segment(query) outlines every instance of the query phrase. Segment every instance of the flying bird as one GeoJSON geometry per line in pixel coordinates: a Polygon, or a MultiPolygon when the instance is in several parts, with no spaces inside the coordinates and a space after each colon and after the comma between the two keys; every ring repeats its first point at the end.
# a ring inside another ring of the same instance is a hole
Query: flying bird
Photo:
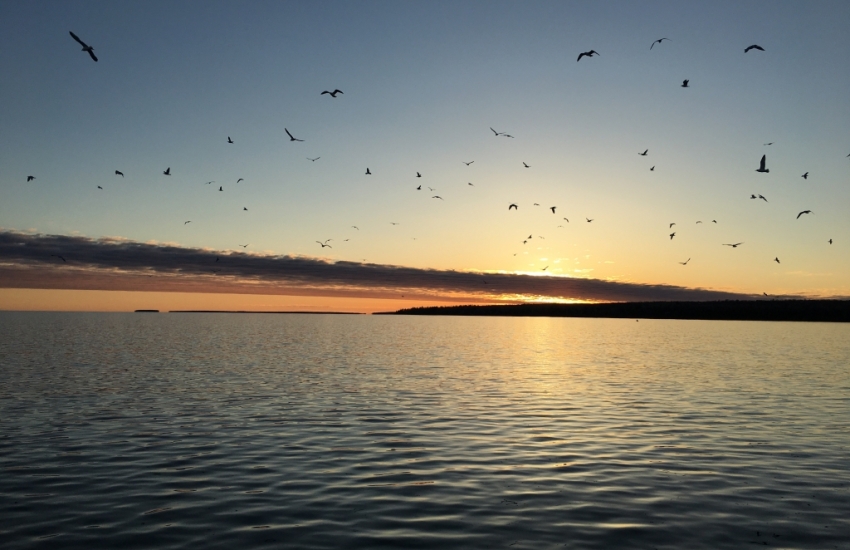
{"type": "Polygon", "coordinates": [[[830,245],[833,244],[833,240],[830,238],[828,241],[828,242],[830,245]]]}
{"type": "Polygon", "coordinates": [[[204,184],[210,184],[215,182],[214,180],[212,181],[207,182],[204,184]]]}
{"type": "Polygon", "coordinates": [[[768,202],[766,198],[762,195],[760,194],[759,193],[758,198],[764,200],[766,202],[768,202]]]}
{"type": "Polygon", "coordinates": [[[325,244],[331,240],[333,239],[329,239],[323,242],[319,241],[314,241],[316,242],[322,246],[323,249],[325,247],[332,248],[329,244],[325,244]]]}
{"type": "Polygon", "coordinates": [[[232,144],[234,143],[229,135],[227,138],[227,143],[232,144]]]}
{"type": "Polygon", "coordinates": [[[418,172],[416,172],[416,177],[421,178],[421,174],[418,172]]]}
{"type": "Polygon", "coordinates": [[[367,175],[371,175],[371,172],[369,168],[367,166],[366,172],[365,174],[367,175]]]}
{"type": "Polygon", "coordinates": [[[398,225],[401,223],[397,222],[390,222],[392,226],[393,225],[398,225]]]}
{"type": "Polygon", "coordinates": [[[335,97],[339,94],[343,94],[343,93],[340,89],[335,89],[333,92],[325,90],[320,95],[328,94],[333,98],[337,98],[335,97]]]}
{"type": "Polygon", "coordinates": [[[353,228],[359,231],[359,228],[356,226],[350,226],[353,228]]]}
{"type": "Polygon", "coordinates": [[[30,182],[36,179],[35,177],[30,175],[31,176],[27,176],[27,182],[30,182]]]}
{"type": "Polygon", "coordinates": [[[115,170],[115,175],[120,175],[121,177],[125,177],[124,176],[123,172],[119,171],[120,170],[115,170]]]}
{"type": "Polygon", "coordinates": [[[242,244],[238,245],[244,248],[247,248],[248,247],[250,243],[249,244],[241,245],[242,244]]]}
{"type": "Polygon", "coordinates": [[[674,232],[669,235],[672,241],[676,234],[676,232],[674,232]]]}
{"type": "Polygon", "coordinates": [[[696,224],[700,224],[704,222],[701,221],[696,221],[696,224]]]}
{"type": "Polygon", "coordinates": [[[223,191],[223,187],[220,186],[219,190],[220,192],[223,191]]]}
{"type": "Polygon", "coordinates": [[[547,270],[549,266],[545,266],[547,267],[542,268],[542,271],[546,271],[547,270]]]}
{"type": "Polygon", "coordinates": [[[766,155],[763,155],[760,161],[760,167],[755,171],[762,173],[769,173],[769,169],[766,168],[766,155]]]}
{"type": "Polygon", "coordinates": [[[810,214],[813,212],[810,210],[805,210],[803,211],[802,211],[798,214],[796,219],[798,219],[804,214],[810,214]]]}
{"type": "Polygon", "coordinates": [[[758,45],[754,45],[756,44],[749,46],[744,50],[745,52],[746,53],[753,49],[755,49],[761,51],[765,51],[765,49],[758,45]]]}
{"type": "Polygon", "coordinates": [[[421,190],[422,188],[421,184],[415,189],[417,190],[421,190]]]}
{"type": "Polygon", "coordinates": [[[725,246],[729,246],[733,248],[736,248],[742,244],[744,244],[743,242],[739,242],[739,243],[732,244],[728,244],[724,243],[723,245],[725,246]]]}
{"type": "Polygon", "coordinates": [[[676,226],[676,222],[672,222],[669,224],[669,228],[672,228],[675,224],[676,226]]]}
{"type": "Polygon", "coordinates": [[[648,152],[648,150],[647,148],[644,152],[640,153],[637,153],[641,156],[647,156],[648,152]]]}
{"type": "Polygon", "coordinates": [[[314,161],[319,160],[320,157],[312,158],[307,157],[307,159],[313,161],[311,162],[316,162],[314,161]]]}
{"type": "Polygon", "coordinates": [[[681,85],[681,87],[685,88],[689,87],[689,79],[685,79],[681,85]]]}
{"type": "Polygon", "coordinates": [[[436,196],[431,197],[436,199],[445,200],[442,197],[438,196],[434,195],[436,196]]]}
{"type": "Polygon", "coordinates": [[[468,166],[472,164],[473,163],[475,162],[473,161],[468,162],[462,161],[464,164],[468,166]]]}
{"type": "Polygon", "coordinates": [[[650,171],[654,171],[655,167],[654,164],[650,169],[650,171]]]}
{"type": "Polygon", "coordinates": [[[468,182],[469,187],[470,186],[475,186],[470,182],[468,182]]]}
{"type": "Polygon", "coordinates": [[[669,38],[668,38],[664,37],[666,38],[661,38],[659,39],[654,41],[651,45],[650,49],[652,49],[655,44],[658,43],[660,44],[663,40],[669,40],[669,38]]]}
{"type": "Polygon", "coordinates": [[[184,224],[185,225],[192,222],[191,221],[190,219],[189,221],[185,221],[184,224]]]}
{"type": "Polygon", "coordinates": [[[56,257],[60,259],[64,262],[68,261],[62,256],[60,255],[53,255],[52,253],[51,257],[56,257]]]}
{"type": "Polygon", "coordinates": [[[164,172],[163,170],[163,174],[169,176],[171,175],[170,171],[170,167],[168,167],[164,172]]]}
{"type": "Polygon", "coordinates": [[[88,53],[92,59],[97,63],[98,59],[93,52],[93,47],[89,46],[85,43],[76,35],[73,32],[69,31],[70,36],[82,46],[82,50],[88,53]]]}
{"type": "Polygon", "coordinates": [[[594,55],[600,55],[595,50],[591,50],[589,51],[580,53],[577,59],[577,62],[581,60],[581,58],[585,56],[590,57],[594,55]]]}
{"type": "Polygon", "coordinates": [[[691,258],[687,258],[689,259],[684,262],[678,262],[682,265],[687,265],[689,262],[691,258]]]}
{"type": "Polygon", "coordinates": [[[247,207],[243,207],[243,211],[248,211],[247,207]]]}
{"type": "Polygon", "coordinates": [[[242,181],[244,181],[244,178],[239,178],[236,183],[238,184],[239,183],[242,181]]]}
{"type": "Polygon", "coordinates": [[[556,206],[552,206],[551,208],[550,206],[550,209],[554,215],[556,212],[556,206]]]}
{"type": "Polygon", "coordinates": [[[290,141],[295,141],[302,142],[305,140],[296,138],[288,131],[289,130],[285,128],[285,131],[290,138],[290,141]]]}
{"type": "Polygon", "coordinates": [[[98,185],[97,188],[103,190],[103,188],[102,187],[98,185]]]}
{"type": "Polygon", "coordinates": [[[527,163],[523,162],[524,167],[526,168],[530,168],[529,164],[528,166],[527,163]]]}
{"type": "Polygon", "coordinates": [[[804,173],[801,177],[804,179],[807,179],[808,177],[809,172],[804,173]]]}
{"type": "Polygon", "coordinates": [[[770,146],[774,144],[774,142],[768,142],[770,143],[765,143],[764,146],[770,146]]]}
{"type": "Polygon", "coordinates": [[[514,209],[518,210],[518,205],[513,203],[509,205],[509,210],[513,208],[514,209]]]}
{"type": "Polygon", "coordinates": [[[779,257],[775,257],[774,261],[778,264],[780,264],[781,263],[779,259],[777,258],[779,257]]]}
{"type": "Polygon", "coordinates": [[[569,222],[568,218],[564,217],[563,219],[569,223],[569,222]]]}
{"type": "Polygon", "coordinates": [[[586,221],[589,223],[595,220],[587,218],[586,217],[586,221]]]}

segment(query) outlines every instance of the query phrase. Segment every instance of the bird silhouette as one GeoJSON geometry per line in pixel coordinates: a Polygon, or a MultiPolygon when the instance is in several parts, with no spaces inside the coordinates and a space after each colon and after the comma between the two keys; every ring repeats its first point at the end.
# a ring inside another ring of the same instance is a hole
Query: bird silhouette
{"type": "Polygon", "coordinates": [[[523,166],[526,168],[530,168],[529,164],[528,166],[527,163],[523,162],[523,166]]]}
{"type": "Polygon", "coordinates": [[[302,142],[305,140],[296,138],[287,130],[289,129],[285,128],[285,131],[288,136],[289,136],[290,140],[291,141],[295,142],[294,141],[302,142]]]}
{"type": "Polygon", "coordinates": [[[653,165],[650,169],[650,171],[654,171],[655,170],[655,166],[653,165]]]}
{"type": "Polygon", "coordinates": [[[833,244],[833,240],[831,237],[828,241],[828,242],[830,245],[833,244]]]}
{"type": "Polygon", "coordinates": [[[401,224],[398,222],[390,222],[392,226],[393,225],[395,226],[401,224]]]}
{"type": "Polygon", "coordinates": [[[813,212],[810,210],[806,210],[799,212],[796,218],[797,219],[798,219],[804,214],[810,214],[813,212]]]}
{"type": "Polygon", "coordinates": [[[421,174],[418,172],[416,172],[416,177],[421,178],[421,174]]]}
{"type": "Polygon", "coordinates": [[[216,182],[213,180],[211,181],[207,182],[204,184],[208,184],[208,185],[216,182]]]}
{"type": "Polygon", "coordinates": [[[125,177],[124,176],[123,172],[119,171],[120,170],[115,170],[115,175],[120,175],[121,177],[125,177]]]}
{"type": "Polygon", "coordinates": [[[102,187],[98,185],[97,188],[103,190],[103,188],[102,187]]]}
{"type": "Polygon", "coordinates": [[[768,202],[766,198],[762,195],[760,194],[759,193],[758,198],[765,201],[766,202],[768,202]]]}
{"type": "Polygon", "coordinates": [[[229,135],[227,138],[227,143],[232,144],[234,143],[229,135]]]}
{"type": "Polygon", "coordinates": [[[415,189],[417,190],[421,190],[422,188],[421,184],[415,189]]]}
{"type": "Polygon", "coordinates": [[[671,40],[668,38],[661,38],[659,39],[654,41],[651,45],[650,49],[654,48],[653,47],[656,43],[660,44],[663,40],[671,40]]]}
{"type": "Polygon", "coordinates": [[[674,232],[669,235],[670,236],[670,240],[673,240],[674,236],[675,238],[676,232],[674,232]]]}
{"type": "Polygon", "coordinates": [[[490,126],[491,131],[493,131],[496,137],[497,136],[502,135],[501,133],[496,131],[496,130],[491,127],[490,126]]]}
{"type": "Polygon", "coordinates": [[[220,192],[223,191],[223,187],[220,186],[219,190],[220,192]]]}
{"type": "Polygon", "coordinates": [[[717,224],[717,221],[716,220],[712,220],[712,224],[713,223],[717,224]]]}
{"type": "Polygon", "coordinates": [[[689,79],[685,79],[681,85],[681,87],[685,88],[689,87],[689,79]]]}
{"type": "Polygon", "coordinates": [[[35,180],[36,179],[35,177],[30,175],[31,176],[27,176],[27,182],[30,182],[35,180]]]}
{"type": "Polygon", "coordinates": [[[809,172],[804,173],[801,177],[804,179],[807,179],[808,177],[809,172]]]}
{"type": "Polygon", "coordinates": [[[353,229],[354,227],[354,229],[359,231],[359,227],[355,226],[351,226],[353,229]]]}
{"type": "Polygon", "coordinates": [[[586,218],[586,221],[589,223],[595,220],[593,219],[586,218]]]}
{"type": "Polygon", "coordinates": [[[687,265],[691,259],[692,258],[687,258],[689,259],[684,262],[678,262],[682,265],[687,265]]]}
{"type": "Polygon", "coordinates": [[[163,174],[169,176],[171,175],[170,168],[169,166],[164,172],[163,170],[163,174]]]}
{"type": "Polygon", "coordinates": [[[319,241],[314,241],[321,245],[322,248],[326,247],[331,248],[332,248],[329,244],[325,244],[331,240],[333,239],[329,239],[323,242],[319,241]]]}
{"type": "Polygon", "coordinates": [[[468,186],[475,186],[470,182],[468,182],[468,186]]]}
{"type": "Polygon", "coordinates": [[[595,50],[591,50],[589,51],[580,53],[577,59],[577,62],[581,60],[582,58],[583,57],[588,56],[586,57],[591,57],[594,55],[600,55],[595,50]]]}
{"type": "Polygon", "coordinates": [[[238,245],[244,248],[247,248],[248,247],[250,243],[249,244],[241,245],[242,244],[238,245]]]}
{"type": "Polygon", "coordinates": [[[243,211],[248,211],[247,207],[243,207],[243,211]]]}
{"type": "Polygon", "coordinates": [[[676,222],[672,222],[670,223],[669,224],[669,228],[672,228],[675,224],[676,226],[676,222]]]}
{"type": "Polygon", "coordinates": [[[758,45],[754,45],[756,44],[749,46],[744,50],[745,52],[746,53],[753,49],[755,49],[761,51],[765,51],[765,49],[758,45]]]}
{"type": "Polygon", "coordinates": [[[640,153],[637,153],[641,156],[647,156],[648,152],[648,150],[647,148],[644,152],[640,153]]]}
{"type": "Polygon", "coordinates": [[[547,270],[549,266],[545,266],[547,267],[542,268],[542,271],[546,271],[547,270]]]}
{"type": "Polygon", "coordinates": [[[769,173],[769,169],[766,168],[766,155],[763,155],[760,161],[760,165],[758,169],[755,171],[762,173],[769,173]]]}
{"type": "Polygon", "coordinates": [[[774,261],[778,264],[780,264],[781,263],[779,259],[777,258],[779,257],[775,257],[774,261]]]}
{"type": "Polygon", "coordinates": [[[320,157],[312,158],[307,157],[307,159],[313,161],[311,162],[316,162],[314,161],[319,160],[320,157]]]}
{"type": "Polygon", "coordinates": [[[244,181],[244,178],[239,178],[236,183],[238,184],[239,183],[242,181],[244,181]]]}
{"type": "Polygon", "coordinates": [[[565,217],[563,219],[569,223],[569,219],[565,217]]]}
{"type": "Polygon", "coordinates": [[[554,215],[556,212],[556,208],[557,208],[556,206],[552,206],[551,208],[550,206],[550,209],[554,215]]]}
{"type": "Polygon", "coordinates": [[[367,166],[366,172],[365,174],[367,175],[371,175],[371,172],[369,168],[367,166]]]}
{"type": "Polygon", "coordinates": [[[328,94],[333,98],[337,98],[335,97],[339,94],[343,94],[342,90],[336,89],[333,92],[325,90],[319,95],[323,95],[328,94]]]}
{"type": "Polygon", "coordinates": [[[64,258],[64,257],[60,255],[52,254],[51,257],[56,257],[60,259],[64,262],[68,261],[64,258]]]}
{"type": "Polygon", "coordinates": [[[696,221],[696,224],[700,224],[704,222],[701,221],[696,221]]]}
{"type": "Polygon", "coordinates": [[[517,204],[512,203],[511,205],[510,203],[508,210],[513,209],[518,210],[518,208],[517,204]]]}
{"type": "Polygon", "coordinates": [[[434,188],[428,187],[429,191],[433,192],[437,190],[434,188]]]}
{"type": "Polygon", "coordinates": [[[85,43],[76,35],[73,32],[69,31],[70,36],[77,42],[82,46],[82,50],[88,53],[92,59],[97,63],[98,59],[93,52],[93,47],[89,46],[85,43]]]}
{"type": "Polygon", "coordinates": [[[770,143],[765,143],[764,146],[770,146],[774,144],[774,142],[768,142],[770,143]]]}
{"type": "Polygon", "coordinates": [[[723,243],[724,246],[729,246],[733,248],[736,248],[741,245],[745,243],[742,242],[738,242],[740,243],[730,244],[723,243]]]}
{"type": "Polygon", "coordinates": [[[473,163],[475,162],[473,161],[468,162],[462,161],[464,164],[468,166],[472,164],[473,163]]]}
{"type": "Polygon", "coordinates": [[[184,225],[191,223],[191,220],[187,221],[186,222],[185,220],[184,225]]]}
{"type": "Polygon", "coordinates": [[[434,195],[436,196],[431,197],[436,199],[445,200],[442,197],[438,196],[434,195]]]}

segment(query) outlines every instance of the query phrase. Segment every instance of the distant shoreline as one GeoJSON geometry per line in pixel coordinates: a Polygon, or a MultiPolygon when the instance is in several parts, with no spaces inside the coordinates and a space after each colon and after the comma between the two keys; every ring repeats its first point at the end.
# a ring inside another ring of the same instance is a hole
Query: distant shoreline
{"type": "MultiPolygon", "coordinates": [[[[315,311],[257,311],[237,310],[233,311],[229,310],[171,310],[167,313],[226,313],[249,314],[322,314],[345,315],[363,315],[362,313],[354,312],[315,311]]],[[[138,313],[146,310],[137,310],[138,313]]]]}
{"type": "Polygon", "coordinates": [[[784,321],[811,322],[850,322],[850,300],[728,300],[722,301],[688,302],[637,302],[586,304],[559,304],[469,305],[413,308],[377,314],[384,315],[431,315],[464,316],[617,318],[699,320],[784,321]]]}

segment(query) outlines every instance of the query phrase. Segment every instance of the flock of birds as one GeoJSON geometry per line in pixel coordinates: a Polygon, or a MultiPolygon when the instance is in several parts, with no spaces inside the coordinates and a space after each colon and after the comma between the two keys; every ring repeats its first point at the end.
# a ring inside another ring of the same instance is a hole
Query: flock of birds
{"type": "MultiPolygon", "coordinates": [[[[94,48],[84,42],[74,33],[70,31],[70,36],[82,47],[82,51],[88,54],[94,62],[99,61],[94,52],[94,48]]],[[[756,172],[766,174],[770,172],[767,166],[766,153],[761,158],[756,172]]],[[[579,54],[577,59],[578,63],[584,58],[590,59],[601,54],[592,49],[579,54]]],[[[340,94],[345,95],[339,88],[332,91],[326,90],[319,95],[327,95],[332,98],[336,98],[340,94]]],[[[490,126],[495,137],[514,138],[514,136],[505,132],[500,132],[490,126]]],[[[764,48],[756,44],[744,48],[744,54],[754,50],[765,52],[764,48]]],[[[290,142],[303,142],[304,140],[295,137],[288,129],[283,128],[289,138],[290,142]]],[[[323,248],[332,248],[330,243],[332,239],[314,241],[323,248]]],[[[660,45],[665,41],[670,41],[665,37],[653,41],[650,46],[651,51],[655,45],[660,45]]],[[[768,201],[766,197],[760,194],[752,194],[749,199],[768,201]]],[[[799,220],[802,215],[814,214],[811,210],[806,209],[799,212],[795,218],[799,220]]],[[[518,211],[520,206],[516,203],[509,203],[507,211],[518,211]]],[[[736,249],[745,243],[743,242],[721,244],[736,249]]],[[[680,86],[684,88],[689,88],[690,79],[685,79],[680,86]]],[[[171,167],[167,167],[162,173],[166,176],[171,176],[171,167]]],[[[523,244],[529,243],[534,236],[530,235],[522,240],[523,244]]],[[[649,154],[649,148],[637,154],[644,157],[649,154]]],[[[124,172],[115,169],[115,175],[124,178],[124,172]]],[[[550,206],[549,209],[553,215],[556,215],[557,206],[550,206]]],[[[685,261],[677,262],[681,265],[686,266],[690,263],[691,257],[685,261]]],[[[305,157],[312,162],[318,161],[322,157],[305,157]]],[[[676,230],[669,234],[669,239],[673,240],[677,235],[676,230]]],[[[65,262],[67,261],[62,255],[51,255],[65,262]]],[[[228,135],[226,143],[231,144],[236,142],[228,135]]],[[[29,175],[26,182],[31,182],[35,180],[35,176],[29,175]]],[[[467,166],[473,165],[474,161],[461,161],[467,166]]],[[[809,174],[807,170],[801,177],[807,181],[809,174]]],[[[368,166],[365,171],[365,175],[373,175],[368,166]]],[[[532,168],[526,162],[522,162],[523,167],[527,169],[532,168]]],[[[433,199],[445,200],[439,195],[432,195],[433,199]]],[[[591,223],[595,219],[585,217],[586,223],[591,223]]],[[[777,255],[773,260],[777,264],[781,263],[777,255]]],[[[673,222],[668,225],[671,230],[677,223],[673,222]]],[[[422,178],[421,173],[417,171],[415,177],[422,178]]],[[[415,189],[420,192],[423,185],[419,185],[415,189]]],[[[656,170],[654,165],[649,168],[650,172],[656,170]]],[[[192,220],[186,220],[183,225],[190,224],[192,220]]],[[[224,192],[223,184],[217,191],[224,192]]],[[[834,239],[830,238],[827,242],[831,245],[834,239]]],[[[239,245],[246,249],[250,244],[239,245]]],[[[435,192],[435,188],[427,187],[430,191],[435,192]]],[[[568,217],[563,217],[563,221],[569,222],[568,217]]],[[[205,183],[211,185],[216,181],[209,181],[205,183]]],[[[239,178],[236,183],[240,183],[244,178],[239,178]]],[[[773,142],[763,144],[769,147],[773,142]]],[[[398,225],[398,222],[389,222],[393,225],[398,225]]],[[[711,220],[712,223],[717,224],[717,220],[711,220]]],[[[243,207],[243,211],[248,211],[247,207],[243,207]]],[[[541,206],[538,202],[533,206],[541,206]]],[[[97,186],[101,191],[104,187],[97,186]]],[[[469,181],[468,186],[474,186],[469,181]]],[[[702,224],[700,219],[696,224],[702,224]]],[[[544,272],[549,266],[543,268],[544,272]]],[[[355,230],[359,228],[352,226],[355,230]]]]}

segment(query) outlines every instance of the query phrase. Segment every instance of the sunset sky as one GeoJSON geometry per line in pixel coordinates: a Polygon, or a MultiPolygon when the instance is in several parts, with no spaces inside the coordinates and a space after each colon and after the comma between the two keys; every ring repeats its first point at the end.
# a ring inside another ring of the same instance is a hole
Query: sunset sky
{"type": "Polygon", "coordinates": [[[371,311],[423,304],[535,300],[586,301],[721,298],[772,295],[850,297],[850,2],[830,2],[237,2],[60,2],[0,3],[0,274],[0,309],[114,310],[157,309],[269,309],[371,311]],[[70,30],[95,49],[95,63],[68,34],[70,30]],[[600,55],[575,61],[579,53],[593,49],[600,55]],[[755,172],[766,153],[769,173],[755,172]],[[304,141],[291,143],[283,128],[304,141]],[[336,99],[319,93],[339,88],[336,99]],[[490,127],[515,137],[495,136],[490,127]]]}

